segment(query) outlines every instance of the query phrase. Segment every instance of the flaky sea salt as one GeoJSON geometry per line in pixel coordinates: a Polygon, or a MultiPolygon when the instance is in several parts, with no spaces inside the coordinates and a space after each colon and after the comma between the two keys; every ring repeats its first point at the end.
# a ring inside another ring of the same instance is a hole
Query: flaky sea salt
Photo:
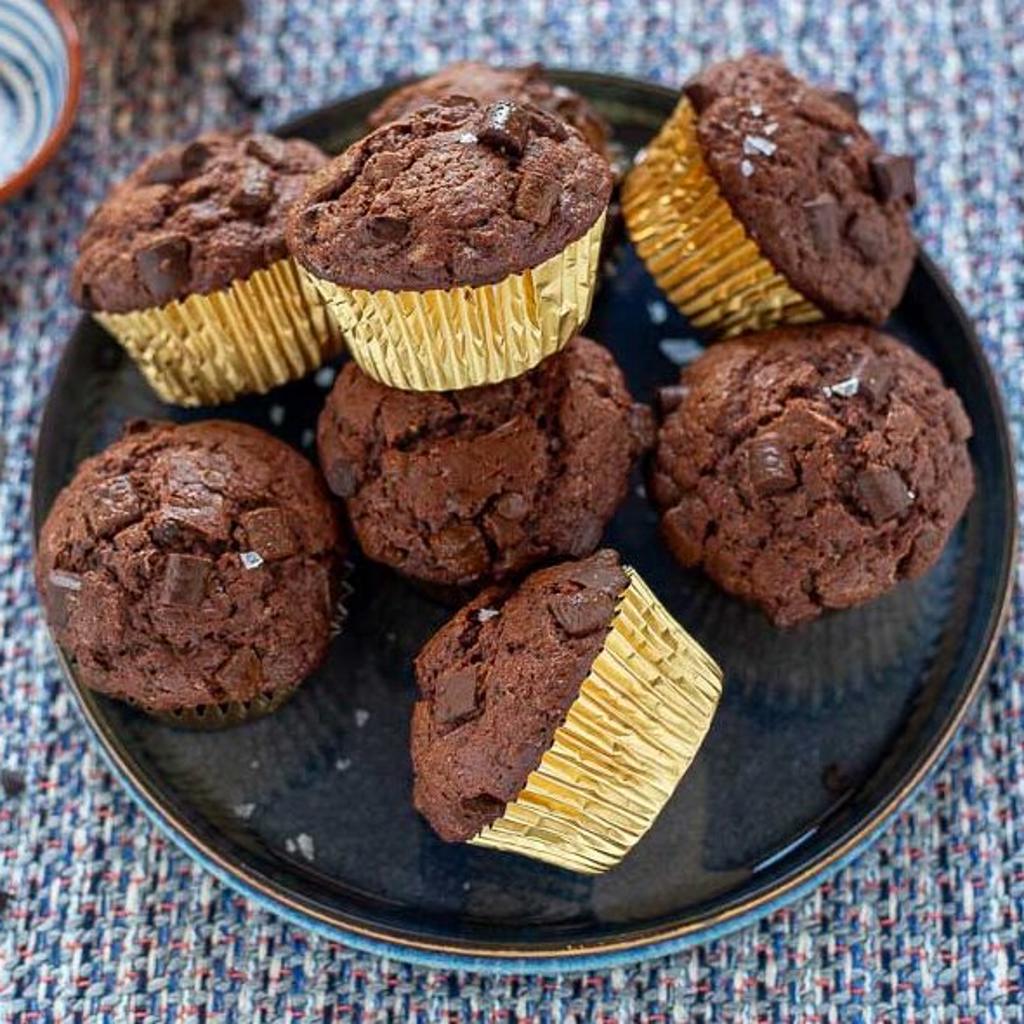
{"type": "Polygon", "coordinates": [[[473,144],[478,142],[478,138],[473,132],[464,132],[458,137],[458,142],[465,145],[473,144]]]}
{"type": "Polygon", "coordinates": [[[240,553],[239,557],[243,567],[247,570],[252,570],[260,568],[264,564],[264,560],[258,552],[254,551],[245,551],[240,553]]]}
{"type": "Polygon", "coordinates": [[[356,709],[354,713],[354,718],[357,728],[363,728],[367,723],[370,717],[369,711],[362,709],[356,709]]]}
{"type": "Polygon", "coordinates": [[[832,385],[825,385],[822,390],[827,397],[835,396],[844,398],[848,398],[856,396],[859,390],[860,382],[857,377],[851,377],[832,385]]]}
{"type": "Polygon", "coordinates": [[[741,161],[740,168],[741,174],[745,177],[749,177],[753,175],[754,171],[754,165],[749,159],[745,159],[741,161]]]}
{"type": "Polygon", "coordinates": [[[483,623],[499,616],[500,612],[498,610],[491,608],[483,608],[478,611],[476,616],[479,623],[483,623]]]}
{"type": "Polygon", "coordinates": [[[668,319],[669,311],[667,305],[658,299],[647,303],[647,309],[650,320],[656,325],[663,324],[668,319]]]}
{"type": "Polygon", "coordinates": [[[255,803],[240,803],[233,806],[233,812],[239,819],[248,820],[253,815],[256,806],[255,803]]]}
{"type": "Polygon", "coordinates": [[[751,155],[761,154],[767,156],[773,155],[777,147],[771,140],[762,136],[754,135],[744,137],[743,148],[744,153],[751,155]]]}

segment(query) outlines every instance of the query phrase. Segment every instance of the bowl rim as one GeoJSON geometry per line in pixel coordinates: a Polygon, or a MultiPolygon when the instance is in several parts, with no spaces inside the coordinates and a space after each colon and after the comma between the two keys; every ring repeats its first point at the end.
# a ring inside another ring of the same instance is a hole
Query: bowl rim
{"type": "Polygon", "coordinates": [[[24,189],[51,160],[66,137],[73,123],[79,100],[82,70],[80,37],[75,23],[63,0],[42,0],[60,30],[63,39],[68,63],[68,86],[63,98],[63,104],[54,127],[43,143],[23,166],[5,179],[0,180],[0,203],[12,198],[24,189]]]}

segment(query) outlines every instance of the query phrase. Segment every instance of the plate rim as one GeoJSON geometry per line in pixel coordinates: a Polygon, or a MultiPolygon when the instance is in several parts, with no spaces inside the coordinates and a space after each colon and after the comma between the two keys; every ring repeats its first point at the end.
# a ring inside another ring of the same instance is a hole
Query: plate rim
{"type": "MultiPolygon", "coordinates": [[[[78,711],[112,772],[159,831],[223,884],[291,923],[358,950],[436,969],[465,969],[488,973],[603,969],[670,954],[738,930],[811,891],[856,859],[912,800],[945,757],[992,668],[1012,604],[1019,530],[1014,451],[1002,390],[973,325],[941,270],[921,249],[916,256],[921,269],[940,293],[965,337],[993,413],[999,465],[1009,484],[1001,512],[1007,525],[1002,542],[1002,576],[984,628],[982,640],[953,708],[926,750],[902,781],[856,828],[790,876],[732,906],[705,913],[685,923],[670,924],[618,938],[611,936],[582,943],[535,945],[482,946],[465,941],[411,937],[328,914],[239,863],[233,863],[174,817],[131,767],[99,711],[99,701],[78,684],[61,649],[50,638],[66,684],[70,685],[78,711]]],[[[598,81],[648,91],[663,100],[675,99],[676,91],[652,81],[592,71],[550,68],[551,76],[567,84],[598,81]]],[[[301,134],[304,124],[346,105],[381,97],[403,84],[396,82],[341,98],[295,116],[273,129],[280,134],[301,134]]],[[[56,427],[50,397],[70,373],[67,347],[52,380],[35,445],[36,456],[56,427]]],[[[34,458],[31,488],[32,544],[41,525],[39,460],[34,458]]]]}

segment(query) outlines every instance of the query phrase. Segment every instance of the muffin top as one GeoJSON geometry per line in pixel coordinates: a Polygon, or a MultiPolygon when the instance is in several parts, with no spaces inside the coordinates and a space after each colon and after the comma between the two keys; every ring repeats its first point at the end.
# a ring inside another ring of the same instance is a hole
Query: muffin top
{"type": "Polygon", "coordinates": [[[421,697],[414,708],[411,735],[415,806],[444,840],[456,842],[471,838],[502,815],[506,804],[514,801],[552,743],[605,641],[619,597],[629,584],[615,551],[602,550],[585,560],[563,564],[534,573],[516,589],[491,588],[461,610],[429,640],[414,663],[421,697]]]}
{"type": "Polygon", "coordinates": [[[696,112],[698,141],[710,171],[732,209],[769,261],[804,295],[833,317],[881,323],[897,304],[905,288],[917,251],[907,213],[916,200],[912,158],[886,154],[858,122],[855,102],[849,94],[813,88],[791,74],[779,59],[749,55],[708,68],[683,88],[696,112]]]}
{"type": "Polygon", "coordinates": [[[282,140],[272,136],[211,132],[150,157],[126,180],[115,187],[91,217],[79,244],[79,257],[72,278],[72,296],[83,308],[114,313],[160,306],[172,300],[219,290],[286,256],[284,213],[301,194],[309,174],[328,160],[318,148],[300,139],[282,140]]]}
{"type": "Polygon", "coordinates": [[[346,364],[320,416],[318,436],[320,461],[330,488],[345,499],[352,527],[367,555],[417,579],[444,586],[470,586],[515,573],[546,559],[589,554],[598,546],[604,527],[624,497],[633,461],[654,440],[650,409],[632,401],[619,368],[606,348],[579,336],[528,374],[499,384],[445,393],[416,393],[386,388],[363,373],[354,363],[346,364]]]}
{"type": "Polygon", "coordinates": [[[567,87],[554,85],[546,78],[543,66],[538,63],[516,68],[497,68],[479,61],[460,61],[451,64],[435,74],[396,90],[370,114],[367,120],[371,128],[376,128],[449,95],[468,96],[485,105],[505,99],[519,103],[531,103],[554,114],[579,131],[596,152],[606,155],[609,132],[607,123],[582,96],[567,87]]]}
{"type": "Polygon", "coordinates": [[[972,470],[966,444],[972,428],[957,394],[945,387],[936,369],[898,341],[866,327],[839,325],[782,329],[719,343],[683,372],[680,386],[666,392],[667,403],[679,402],[661,426],[649,492],[662,512],[662,534],[683,565],[702,566],[723,588],[761,606],[776,625],[787,626],[874,598],[902,579],[918,576],[934,563],[973,492],[972,470]]]}
{"type": "Polygon", "coordinates": [[[296,683],[317,665],[326,650],[333,611],[332,581],[343,546],[331,502],[312,465],[287,445],[252,427],[218,420],[184,425],[136,422],[111,447],[82,463],[71,483],[60,493],[40,533],[36,563],[37,583],[56,639],[76,661],[83,680],[90,687],[156,712],[253,699],[296,683]]]}
{"type": "Polygon", "coordinates": [[[466,97],[453,97],[421,108],[372,132],[317,173],[289,217],[288,244],[298,260],[317,276],[347,287],[371,290],[426,290],[492,283],[546,261],[587,232],[606,209],[612,186],[608,163],[594,152],[577,131],[536,106],[500,101],[486,106],[466,97]]]}

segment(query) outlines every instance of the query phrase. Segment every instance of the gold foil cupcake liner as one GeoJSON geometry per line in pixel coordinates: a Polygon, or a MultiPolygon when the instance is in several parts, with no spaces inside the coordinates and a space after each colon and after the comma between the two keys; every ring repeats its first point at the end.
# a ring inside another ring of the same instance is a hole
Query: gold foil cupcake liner
{"type": "Polygon", "coordinates": [[[247,701],[232,701],[216,704],[199,705],[193,708],[184,708],[165,711],[145,711],[148,715],[167,724],[199,731],[212,731],[237,725],[266,716],[276,711],[292,697],[303,681],[298,679],[295,683],[271,692],[260,694],[247,701]]]}
{"type": "Polygon", "coordinates": [[[604,212],[591,228],[557,255],[539,265],[490,285],[421,291],[370,291],[346,288],[303,271],[320,292],[338,322],[352,356],[364,372],[386,386],[417,391],[443,391],[496,383],[521,375],[564,347],[588,318],[596,286],[605,216],[604,212]]]}
{"type": "Polygon", "coordinates": [[[706,736],[721,695],[722,673],[713,660],[668,613],[635,571],[627,567],[630,582],[620,598],[607,638],[552,744],[514,802],[507,804],[503,816],[469,841],[474,844],[521,854],[581,873],[596,874],[614,867],[650,828],[691,763],[706,736]]]}
{"type": "Polygon", "coordinates": [[[782,323],[805,323],[822,319],[822,312],[788,283],[766,258],[729,206],[707,167],[699,145],[693,108],[685,96],[628,176],[623,186],[622,203],[626,225],[635,248],[661,289],[695,326],[725,337],[766,328],[782,323]]]}
{"type": "Polygon", "coordinates": [[[311,372],[342,350],[341,335],[317,292],[299,271],[293,260],[287,258],[213,293],[192,295],[159,307],[125,313],[95,313],[97,320],[123,345],[157,394],[164,402],[188,406],[220,404],[250,392],[261,393],[311,372]]]}

